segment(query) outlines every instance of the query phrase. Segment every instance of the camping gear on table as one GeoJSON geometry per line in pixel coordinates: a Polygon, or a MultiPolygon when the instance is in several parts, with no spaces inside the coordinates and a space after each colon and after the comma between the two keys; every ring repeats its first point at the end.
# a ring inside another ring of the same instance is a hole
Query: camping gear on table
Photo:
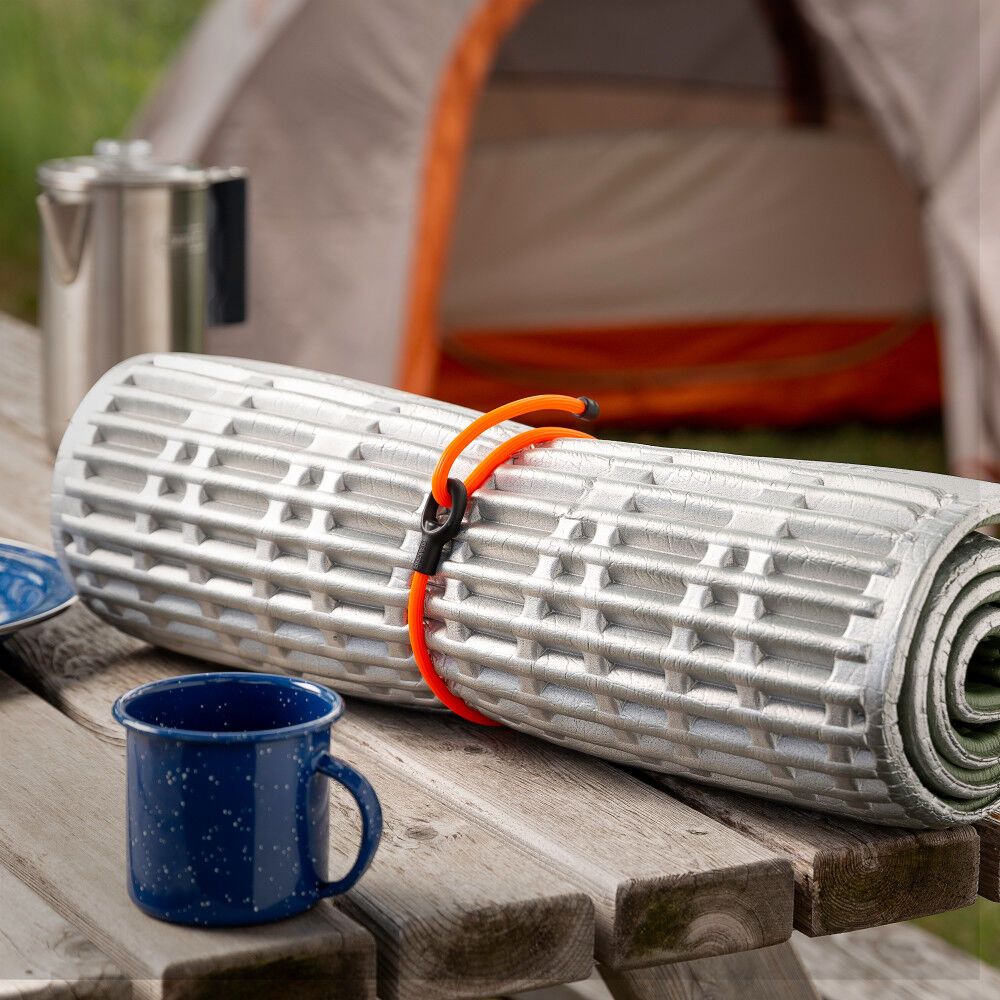
{"type": "Polygon", "coordinates": [[[478,0],[346,3],[341,0],[278,0],[249,9],[248,0],[215,0],[135,126],[162,156],[246,163],[255,175],[253,253],[270,280],[255,285],[247,330],[208,332],[208,352],[299,364],[485,409],[538,390],[594,396],[610,420],[751,424],[860,418],[901,419],[939,406],[943,378],[949,458],[954,472],[1000,480],[1000,348],[1000,200],[982,196],[1000,186],[1000,94],[985,69],[1000,61],[1000,6],[972,0],[668,0],[478,0]],[[942,367],[928,314],[931,307],[941,326],[942,367]]]}
{"type": "Polygon", "coordinates": [[[170,922],[208,926],[240,926],[282,919],[310,908],[320,899],[344,893],[359,880],[372,861],[381,837],[382,817],[378,797],[366,779],[351,766],[329,754],[330,728],[344,712],[343,699],[326,687],[299,679],[265,674],[209,673],[174,677],[141,685],[123,694],[113,706],[114,717],[126,728],[128,857],[128,888],[131,899],[148,914],[170,922]],[[344,878],[325,881],[329,850],[329,796],[315,787],[324,776],[340,784],[354,797],[362,818],[361,843],[356,861],[344,878]]]}
{"type": "MultiPolygon", "coordinates": [[[[437,672],[463,701],[508,726],[603,757],[819,809],[891,824],[940,826],[977,819],[995,807],[1000,791],[995,736],[1000,710],[1000,543],[974,530],[1000,518],[1000,486],[930,474],[822,463],[757,459],[607,441],[563,440],[516,455],[480,489],[426,599],[427,638],[437,672]]],[[[348,694],[427,709],[438,704],[418,673],[408,641],[405,609],[430,474],[444,447],[476,414],[396,390],[260,362],[167,354],[127,360],[100,379],[72,420],[56,460],[52,504],[53,537],[59,559],[87,606],[120,628],[162,646],[227,665],[314,677],[348,694]]],[[[454,469],[458,477],[520,426],[506,423],[482,435],[454,469]]]]}
{"type": "Polygon", "coordinates": [[[76,407],[96,379],[121,359],[145,352],[173,350],[201,351],[206,324],[241,323],[245,318],[245,170],[238,168],[203,168],[154,159],[148,141],[99,140],[92,155],[47,161],[38,167],[37,175],[42,191],[37,199],[42,231],[40,314],[43,343],[43,406],[49,444],[55,450],[76,407]]]}

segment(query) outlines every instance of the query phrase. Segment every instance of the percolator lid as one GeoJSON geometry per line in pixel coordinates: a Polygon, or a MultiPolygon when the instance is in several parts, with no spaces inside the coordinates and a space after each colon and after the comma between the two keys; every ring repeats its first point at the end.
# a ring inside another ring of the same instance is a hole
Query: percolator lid
{"type": "Polygon", "coordinates": [[[43,188],[76,191],[84,191],[96,185],[139,186],[203,187],[210,183],[209,173],[203,168],[186,164],[159,161],[153,157],[150,143],[145,140],[124,140],[102,139],[95,143],[93,155],[72,157],[50,160],[39,165],[35,174],[39,183],[43,188]]]}

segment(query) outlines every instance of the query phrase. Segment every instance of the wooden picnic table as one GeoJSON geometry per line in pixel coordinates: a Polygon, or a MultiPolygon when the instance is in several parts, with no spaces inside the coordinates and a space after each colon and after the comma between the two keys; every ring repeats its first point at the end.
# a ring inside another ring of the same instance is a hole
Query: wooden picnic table
{"type": "MultiPolygon", "coordinates": [[[[889,947],[886,928],[876,942],[852,934],[824,947],[821,938],[969,905],[978,894],[1000,899],[1000,821],[942,831],[889,829],[807,812],[660,776],[644,776],[504,730],[484,730],[450,716],[409,712],[351,700],[333,735],[334,751],[363,770],[378,791],[386,813],[383,843],[370,871],[346,896],[281,923],[239,930],[202,930],[168,925],[146,917],[129,902],[124,883],[124,735],[110,717],[115,696],[142,681],[204,669],[204,665],[124,636],[79,605],[64,614],[7,639],[0,654],[0,1000],[11,997],[310,997],[409,1000],[494,997],[584,979],[596,965],[615,998],[758,996],[804,1000],[818,996],[802,961],[819,972],[822,996],[868,997],[858,982],[880,982],[878,997],[892,997],[892,953],[936,955],[964,997],[1000,995],[991,972],[977,976],[942,944],[914,947],[912,935],[889,947]],[[839,990],[854,968],[867,970],[850,988],[839,990]]],[[[0,510],[0,535],[49,548],[48,495],[52,458],[41,437],[39,337],[32,328],[0,315],[0,436],[4,489],[0,510]]],[[[332,790],[331,866],[346,866],[359,827],[349,801],[332,790]]]]}

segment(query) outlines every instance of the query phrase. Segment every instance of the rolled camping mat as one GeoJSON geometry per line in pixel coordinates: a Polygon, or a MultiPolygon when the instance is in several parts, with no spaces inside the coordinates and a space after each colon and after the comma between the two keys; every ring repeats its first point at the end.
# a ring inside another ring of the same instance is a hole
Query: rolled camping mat
{"type": "MultiPolygon", "coordinates": [[[[1000,795],[1000,543],[974,529],[1000,517],[1000,487],[968,480],[869,467],[750,458],[607,441],[563,440],[521,452],[480,490],[427,598],[428,644],[448,687],[470,705],[516,729],[609,759],[823,810],[891,824],[941,826],[976,820],[994,808],[1000,795]]],[[[58,556],[86,604],[121,629],[168,648],[229,666],[310,676],[347,694],[426,709],[438,706],[416,669],[405,629],[408,587],[431,470],[446,443],[476,415],[472,411],[364,383],[264,363],[173,354],[136,357],[112,369],[86,397],[61,444],[54,477],[52,523],[58,556]]],[[[521,426],[506,423],[485,434],[454,469],[459,476],[521,426]]]]}

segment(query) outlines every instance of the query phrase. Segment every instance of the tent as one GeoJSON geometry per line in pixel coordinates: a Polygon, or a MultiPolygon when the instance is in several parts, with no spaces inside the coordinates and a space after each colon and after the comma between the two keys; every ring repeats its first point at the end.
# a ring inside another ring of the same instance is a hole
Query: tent
{"type": "Polygon", "coordinates": [[[910,417],[945,402],[949,449],[955,472],[1000,480],[1000,401],[992,390],[1000,364],[1000,207],[980,197],[981,175],[1000,175],[1000,8],[969,0],[500,0],[215,0],[135,126],[161,156],[249,166],[251,173],[251,288],[249,324],[210,331],[209,350],[327,370],[483,408],[511,396],[543,389],[597,395],[611,420],[735,423],[910,417]]]}

